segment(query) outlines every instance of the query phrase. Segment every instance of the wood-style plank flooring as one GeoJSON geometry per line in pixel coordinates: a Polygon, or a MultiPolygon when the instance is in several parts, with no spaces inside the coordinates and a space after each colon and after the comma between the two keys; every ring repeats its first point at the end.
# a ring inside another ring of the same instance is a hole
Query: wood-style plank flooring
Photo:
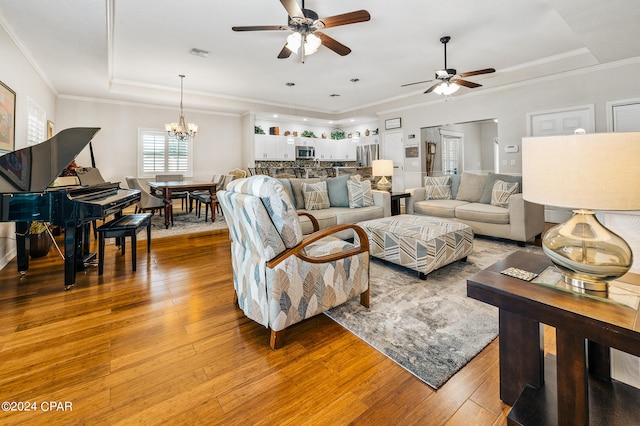
{"type": "Polygon", "coordinates": [[[78,273],[75,289],[63,291],[63,264],[54,248],[46,258],[32,260],[27,276],[18,275],[15,259],[0,272],[0,401],[30,402],[34,412],[0,412],[0,424],[194,424],[389,425],[504,425],[509,407],[499,401],[498,340],[492,343],[443,386],[437,392],[322,314],[288,329],[284,348],[274,351],[268,347],[269,330],[247,319],[234,303],[228,235],[225,231],[152,240],[152,253],[146,254],[146,244],[139,244],[137,272],[131,272],[130,250],[122,257],[113,245],[107,247],[104,275],[99,277],[95,266],[78,273]]]}

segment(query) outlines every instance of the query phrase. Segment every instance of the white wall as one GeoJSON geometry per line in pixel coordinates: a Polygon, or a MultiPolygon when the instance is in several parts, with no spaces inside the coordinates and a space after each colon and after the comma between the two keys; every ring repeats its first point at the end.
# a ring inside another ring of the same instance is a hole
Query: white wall
{"type": "MultiPolygon", "coordinates": [[[[0,80],[16,92],[15,149],[19,149],[27,146],[26,138],[27,134],[26,122],[27,118],[27,98],[32,99],[45,113],[47,120],[56,121],[55,94],[47,85],[29,62],[25,58],[4,29],[0,26],[0,80]]],[[[15,255],[15,227],[13,223],[0,223],[0,268],[4,267],[15,255]]]]}
{"type": "MultiPolygon", "coordinates": [[[[96,166],[108,182],[123,182],[126,175],[137,176],[137,162],[138,128],[164,129],[164,123],[176,121],[178,110],[149,105],[126,103],[118,103],[77,98],[59,98],[58,105],[57,129],[73,127],[101,127],[92,142],[96,166]]],[[[213,174],[222,173],[234,168],[247,168],[242,159],[241,116],[233,114],[219,114],[185,111],[187,121],[196,123],[200,127],[194,141],[194,180],[210,180],[213,174]]],[[[88,147],[77,158],[77,165],[91,165],[88,147]]]]}

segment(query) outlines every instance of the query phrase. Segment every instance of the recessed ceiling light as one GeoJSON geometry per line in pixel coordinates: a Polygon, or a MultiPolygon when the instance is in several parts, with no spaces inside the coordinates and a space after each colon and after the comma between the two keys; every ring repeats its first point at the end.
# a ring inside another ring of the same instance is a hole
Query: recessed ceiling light
{"type": "Polygon", "coordinates": [[[196,48],[193,48],[188,52],[193,55],[202,57],[204,58],[208,56],[210,52],[205,50],[196,48]]]}
{"type": "Polygon", "coordinates": [[[277,114],[273,114],[273,118],[277,118],[279,116],[277,114]]]}

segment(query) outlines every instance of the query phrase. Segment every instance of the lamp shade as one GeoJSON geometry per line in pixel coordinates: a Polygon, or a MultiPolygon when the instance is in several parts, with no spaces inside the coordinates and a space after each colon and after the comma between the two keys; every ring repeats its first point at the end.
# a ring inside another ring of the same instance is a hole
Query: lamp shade
{"type": "Polygon", "coordinates": [[[382,159],[380,160],[373,160],[372,165],[372,176],[393,176],[393,160],[386,160],[382,159]]]}
{"type": "Polygon", "coordinates": [[[640,191],[638,187],[640,180],[640,132],[627,133],[601,133],[578,135],[522,138],[523,199],[540,204],[569,208],[585,208],[595,210],[640,210],[640,191]]]}

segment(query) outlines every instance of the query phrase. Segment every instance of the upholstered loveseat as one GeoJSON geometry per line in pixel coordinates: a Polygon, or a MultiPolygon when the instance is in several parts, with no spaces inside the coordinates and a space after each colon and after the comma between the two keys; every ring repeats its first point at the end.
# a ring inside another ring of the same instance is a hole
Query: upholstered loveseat
{"type": "Polygon", "coordinates": [[[424,187],[407,190],[412,196],[406,199],[406,213],[439,217],[454,220],[471,226],[475,234],[515,240],[522,246],[526,242],[531,242],[544,230],[544,206],[525,201],[522,196],[522,181],[521,176],[498,174],[481,175],[463,172],[461,175],[450,175],[439,177],[426,177],[424,187]]]}
{"type": "MultiPolygon", "coordinates": [[[[355,176],[344,175],[339,177],[329,178],[311,178],[307,179],[295,178],[283,178],[279,179],[297,211],[309,213],[317,219],[320,229],[335,225],[356,223],[362,221],[391,216],[391,210],[390,194],[386,191],[372,190],[369,181],[361,181],[355,176]],[[326,188],[326,193],[322,193],[322,188],[326,188]]],[[[307,217],[301,216],[300,221],[303,233],[307,234],[313,231],[312,223],[307,217]]],[[[353,235],[349,233],[341,233],[340,237],[349,238],[353,235]]]]}

